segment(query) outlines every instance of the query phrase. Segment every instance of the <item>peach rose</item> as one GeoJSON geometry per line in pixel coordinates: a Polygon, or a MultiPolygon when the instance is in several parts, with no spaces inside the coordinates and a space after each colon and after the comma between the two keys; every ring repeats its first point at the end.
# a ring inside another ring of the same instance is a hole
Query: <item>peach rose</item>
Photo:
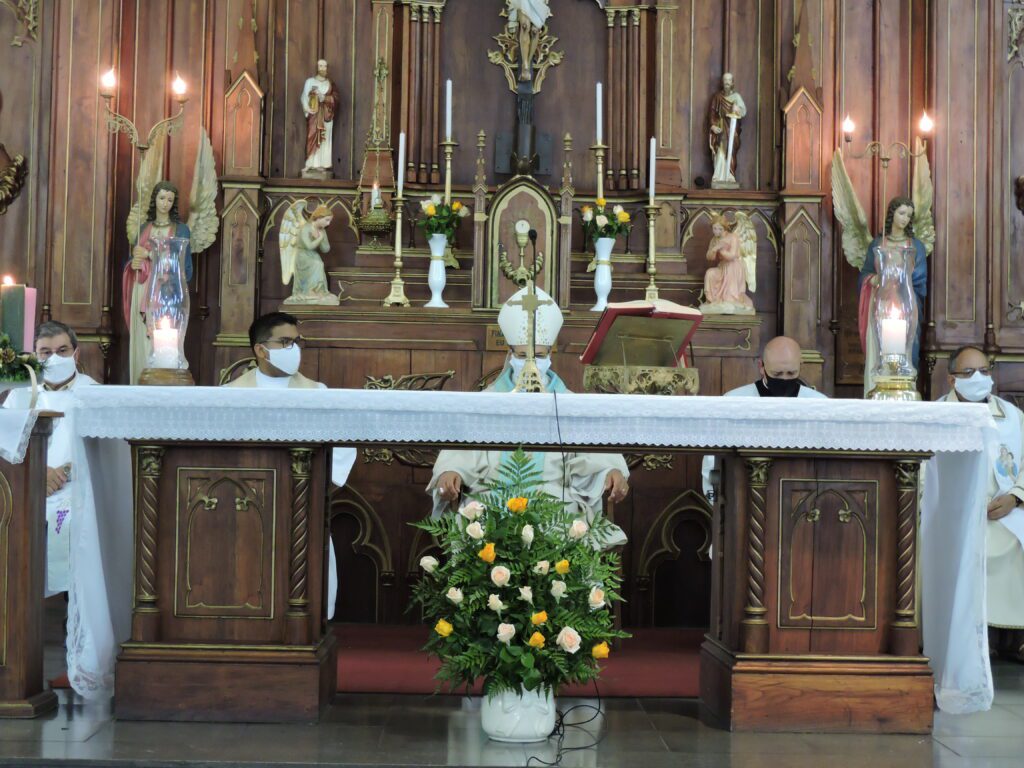
{"type": "Polygon", "coordinates": [[[588,524],[583,519],[578,519],[573,521],[568,532],[568,537],[571,539],[577,540],[583,537],[588,532],[589,528],[588,524]]]}
{"type": "Polygon", "coordinates": [[[464,600],[463,592],[458,587],[451,587],[446,594],[447,599],[457,606],[464,600]]]}
{"type": "Polygon", "coordinates": [[[605,594],[604,590],[596,586],[591,589],[588,598],[588,603],[592,611],[599,609],[605,605],[605,594]]]}
{"type": "Polygon", "coordinates": [[[504,566],[496,566],[491,570],[490,577],[493,583],[499,588],[507,585],[510,579],[511,574],[508,568],[504,566]]]}
{"type": "Polygon", "coordinates": [[[516,633],[516,629],[514,625],[507,623],[499,623],[497,631],[497,640],[508,645],[514,637],[516,633]]]}
{"type": "Polygon", "coordinates": [[[471,538],[478,541],[484,537],[485,533],[483,528],[477,520],[469,524],[466,528],[466,534],[471,538]]]}
{"type": "Polygon", "coordinates": [[[424,571],[429,574],[433,574],[440,562],[433,556],[425,556],[420,559],[419,564],[424,571]]]}
{"type": "Polygon", "coordinates": [[[556,639],[556,644],[569,654],[574,654],[579,650],[581,642],[581,637],[572,627],[564,627],[559,633],[556,639]]]}
{"type": "Polygon", "coordinates": [[[533,571],[538,574],[542,575],[546,575],[549,573],[550,565],[549,561],[545,560],[540,561],[534,566],[533,571]]]}
{"type": "Polygon", "coordinates": [[[459,514],[470,521],[476,520],[483,512],[485,508],[479,501],[471,501],[459,508],[459,514]]]}

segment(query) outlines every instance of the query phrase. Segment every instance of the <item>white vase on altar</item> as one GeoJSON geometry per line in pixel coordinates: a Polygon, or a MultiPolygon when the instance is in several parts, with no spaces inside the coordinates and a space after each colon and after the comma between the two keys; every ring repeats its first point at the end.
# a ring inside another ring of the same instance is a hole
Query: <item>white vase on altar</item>
{"type": "Polygon", "coordinates": [[[506,691],[490,696],[484,695],[481,706],[481,723],[484,731],[490,739],[503,742],[534,742],[546,740],[555,728],[556,710],[553,692],[549,689],[544,692],[522,690],[518,692],[506,691]]]}
{"type": "Polygon", "coordinates": [[[431,256],[428,274],[428,285],[431,291],[431,300],[424,306],[430,308],[449,308],[443,299],[443,293],[446,283],[446,269],[444,256],[448,241],[446,234],[440,233],[429,236],[428,241],[431,256]]]}
{"type": "Polygon", "coordinates": [[[612,287],[611,260],[611,253],[615,242],[615,238],[598,238],[594,243],[595,252],[594,289],[598,300],[590,311],[601,312],[607,307],[607,300],[612,287]]]}

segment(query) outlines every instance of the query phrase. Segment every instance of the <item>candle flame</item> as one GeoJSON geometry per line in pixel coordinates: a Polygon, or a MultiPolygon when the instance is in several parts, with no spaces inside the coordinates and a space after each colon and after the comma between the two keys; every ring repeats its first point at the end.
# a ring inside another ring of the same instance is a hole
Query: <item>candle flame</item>
{"type": "Polygon", "coordinates": [[[14,281],[13,277],[9,275],[4,275],[2,279],[2,285],[13,285],[14,281]]]}
{"type": "Polygon", "coordinates": [[[174,94],[181,96],[185,94],[187,89],[185,81],[176,73],[175,79],[172,83],[171,87],[174,94]]]}
{"type": "Polygon", "coordinates": [[[931,133],[934,128],[934,122],[925,110],[919,122],[919,128],[922,133],[927,134],[931,133]]]}
{"type": "Polygon", "coordinates": [[[162,330],[167,330],[171,328],[170,321],[169,317],[164,316],[160,321],[158,327],[162,330]]]}
{"type": "Polygon", "coordinates": [[[102,88],[107,91],[112,91],[116,88],[117,82],[115,70],[111,68],[103,74],[100,80],[102,88]]]}
{"type": "Polygon", "coordinates": [[[849,135],[854,132],[856,127],[854,122],[848,114],[843,121],[842,125],[842,129],[843,133],[849,135]]]}

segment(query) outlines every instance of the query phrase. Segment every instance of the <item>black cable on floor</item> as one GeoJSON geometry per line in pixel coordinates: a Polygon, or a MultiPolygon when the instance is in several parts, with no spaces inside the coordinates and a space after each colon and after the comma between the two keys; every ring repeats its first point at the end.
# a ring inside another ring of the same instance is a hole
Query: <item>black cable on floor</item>
{"type": "Polygon", "coordinates": [[[601,697],[596,678],[593,682],[598,702],[597,706],[586,704],[575,705],[560,713],[555,726],[549,738],[556,738],[556,752],[554,761],[547,761],[537,755],[530,756],[526,762],[527,768],[532,765],[546,766],[550,768],[560,765],[567,753],[595,748],[604,739],[605,733],[603,725],[599,736],[590,743],[581,746],[565,747],[564,742],[567,730],[571,728],[577,728],[590,734],[583,726],[590,724],[599,718],[604,714],[601,697]],[[576,723],[568,724],[564,722],[566,715],[576,710],[585,710],[587,709],[593,710],[594,714],[589,719],[576,723]]]}

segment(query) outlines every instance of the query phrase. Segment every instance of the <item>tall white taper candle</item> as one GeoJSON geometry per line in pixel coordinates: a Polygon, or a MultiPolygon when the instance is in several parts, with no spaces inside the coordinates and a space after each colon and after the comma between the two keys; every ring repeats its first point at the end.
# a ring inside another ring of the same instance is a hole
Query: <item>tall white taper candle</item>
{"type": "Polygon", "coordinates": [[[596,82],[596,144],[603,144],[603,87],[601,82],[596,82]]]}
{"type": "Polygon", "coordinates": [[[452,80],[448,79],[446,82],[446,102],[445,125],[445,141],[451,141],[452,137],[452,80]]]}
{"type": "Polygon", "coordinates": [[[649,203],[652,207],[655,203],[656,187],[656,162],[657,142],[656,137],[651,137],[650,141],[649,158],[649,203]]]}
{"type": "Polygon", "coordinates": [[[405,170],[406,137],[404,131],[399,136],[398,167],[397,192],[398,196],[402,195],[404,186],[405,170]]]}

